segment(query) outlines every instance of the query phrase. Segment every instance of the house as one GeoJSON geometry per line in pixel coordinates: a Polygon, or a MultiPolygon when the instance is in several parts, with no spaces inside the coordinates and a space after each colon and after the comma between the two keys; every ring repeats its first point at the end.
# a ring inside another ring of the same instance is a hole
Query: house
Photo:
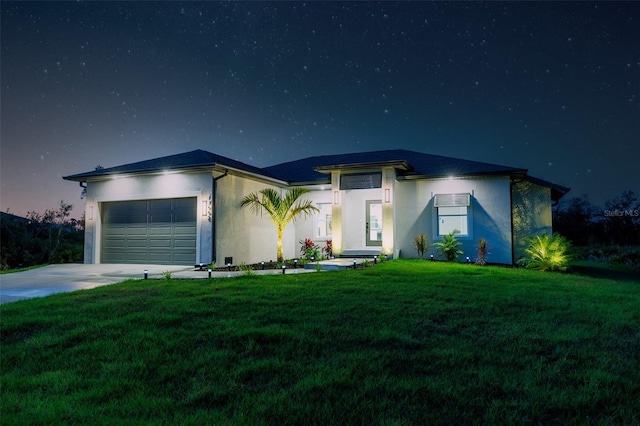
{"type": "Polygon", "coordinates": [[[287,228],[283,237],[285,258],[298,257],[299,240],[310,238],[322,246],[331,239],[335,256],[359,256],[385,253],[394,257],[418,257],[413,243],[416,236],[424,232],[431,244],[454,230],[459,230],[465,256],[475,258],[478,239],[485,238],[490,246],[489,262],[513,265],[522,254],[529,235],[551,232],[551,208],[569,189],[528,175],[526,169],[509,167],[404,150],[392,150],[311,157],[263,168],[259,168],[202,150],[190,152],[66,176],[66,180],[79,182],[86,190],[85,263],[126,263],[189,264],[214,262],[217,266],[273,260],[276,252],[276,230],[268,217],[260,217],[239,205],[245,195],[268,187],[278,189],[300,186],[311,190],[306,196],[320,211],[311,217],[301,218],[287,228]]]}

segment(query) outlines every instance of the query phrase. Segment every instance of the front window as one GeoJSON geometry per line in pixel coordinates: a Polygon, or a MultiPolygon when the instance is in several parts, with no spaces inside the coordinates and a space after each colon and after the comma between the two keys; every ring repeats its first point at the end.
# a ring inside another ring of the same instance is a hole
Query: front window
{"type": "Polygon", "coordinates": [[[438,236],[444,236],[457,230],[461,236],[469,236],[469,216],[470,194],[442,194],[434,196],[434,203],[437,213],[437,232],[438,236]]]}
{"type": "Polygon", "coordinates": [[[438,235],[441,236],[451,233],[455,230],[459,231],[461,236],[468,235],[468,207],[464,206],[465,207],[438,207],[438,235]]]}
{"type": "Polygon", "coordinates": [[[314,239],[319,239],[329,237],[331,237],[332,231],[332,207],[331,203],[319,203],[315,206],[320,210],[314,217],[314,239]]]}

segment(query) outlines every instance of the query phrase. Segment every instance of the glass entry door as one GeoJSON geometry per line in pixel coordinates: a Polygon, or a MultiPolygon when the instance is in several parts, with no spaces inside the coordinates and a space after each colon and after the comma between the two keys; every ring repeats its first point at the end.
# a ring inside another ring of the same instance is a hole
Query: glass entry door
{"type": "Polygon", "coordinates": [[[381,200],[366,200],[366,246],[382,246],[382,204],[381,200]]]}

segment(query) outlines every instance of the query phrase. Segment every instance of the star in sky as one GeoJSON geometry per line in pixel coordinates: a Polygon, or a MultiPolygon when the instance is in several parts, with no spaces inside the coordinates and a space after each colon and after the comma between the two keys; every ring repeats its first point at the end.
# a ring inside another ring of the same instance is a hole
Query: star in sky
{"type": "Polygon", "coordinates": [[[630,2],[49,2],[4,2],[0,3],[2,18],[2,119],[1,208],[19,214],[56,206],[61,198],[81,208],[80,189],[62,180],[60,176],[198,149],[203,149],[261,167],[314,155],[399,148],[526,168],[532,174],[573,188],[571,195],[589,194],[592,201],[602,203],[628,189],[640,192],[638,170],[640,121],[640,3],[630,2]]]}

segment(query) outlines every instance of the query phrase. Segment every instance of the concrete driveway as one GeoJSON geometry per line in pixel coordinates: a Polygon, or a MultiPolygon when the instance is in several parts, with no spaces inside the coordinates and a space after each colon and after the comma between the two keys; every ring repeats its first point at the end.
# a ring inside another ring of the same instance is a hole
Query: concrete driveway
{"type": "Polygon", "coordinates": [[[0,275],[0,303],[4,303],[29,298],[46,296],[51,294],[93,288],[123,281],[132,278],[143,279],[143,271],[147,268],[149,278],[156,278],[161,277],[163,272],[170,271],[176,276],[205,278],[208,272],[194,271],[194,267],[169,265],[101,264],[97,265],[79,264],[60,264],[58,265],[51,265],[27,271],[0,275]]]}

